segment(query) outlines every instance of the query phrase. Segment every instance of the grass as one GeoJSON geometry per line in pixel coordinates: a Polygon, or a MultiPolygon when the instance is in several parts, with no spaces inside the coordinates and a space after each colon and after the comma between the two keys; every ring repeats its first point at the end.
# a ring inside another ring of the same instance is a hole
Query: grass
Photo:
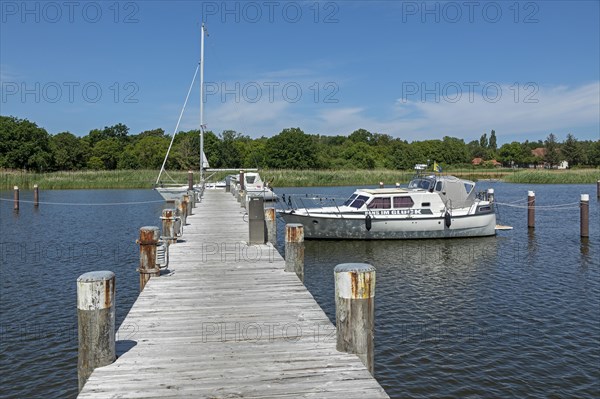
{"type": "MultiPolygon", "coordinates": [[[[133,188],[152,188],[158,172],[154,170],[88,171],[38,173],[6,170],[0,170],[0,190],[10,190],[16,185],[23,189],[32,189],[34,184],[38,184],[41,189],[110,189],[133,188]]],[[[373,170],[302,170],[266,169],[260,171],[264,180],[273,180],[272,185],[278,187],[342,186],[347,185],[377,185],[381,180],[387,186],[393,186],[396,182],[405,183],[414,175],[414,171],[401,171],[381,169],[373,170]]],[[[472,168],[452,170],[449,174],[472,180],[497,179],[512,183],[567,184],[592,184],[600,179],[600,169],[562,170],[539,170],[483,169],[472,168]]],[[[187,171],[168,172],[175,181],[184,185],[187,181],[187,171]]],[[[221,179],[230,172],[219,172],[210,179],[214,181],[221,179]]],[[[162,181],[167,183],[171,180],[164,175],[162,181]]],[[[195,180],[199,177],[195,172],[195,180]]]]}
{"type": "Polygon", "coordinates": [[[600,169],[576,169],[572,170],[522,170],[506,176],[503,180],[510,183],[550,184],[590,184],[595,183],[600,180],[600,169]]]}

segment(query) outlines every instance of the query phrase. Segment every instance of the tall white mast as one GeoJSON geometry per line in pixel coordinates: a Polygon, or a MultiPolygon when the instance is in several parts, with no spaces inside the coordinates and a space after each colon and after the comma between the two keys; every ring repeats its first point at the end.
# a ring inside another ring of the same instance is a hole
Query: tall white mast
{"type": "Polygon", "coordinates": [[[200,67],[200,184],[204,183],[203,182],[204,156],[204,141],[203,137],[204,129],[204,119],[203,115],[204,105],[203,91],[204,77],[204,43],[205,27],[203,22],[201,29],[201,44],[200,67]]]}

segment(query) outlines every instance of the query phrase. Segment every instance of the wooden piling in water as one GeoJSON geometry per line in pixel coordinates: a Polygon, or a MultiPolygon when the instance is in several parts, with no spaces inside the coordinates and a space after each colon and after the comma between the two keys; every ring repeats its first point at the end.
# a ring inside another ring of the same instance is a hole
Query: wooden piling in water
{"type": "Polygon", "coordinates": [[[267,242],[272,244],[275,246],[277,243],[277,231],[276,212],[275,208],[271,207],[265,209],[265,219],[267,234],[267,242]]]}
{"type": "Polygon", "coordinates": [[[580,207],[580,235],[583,239],[589,237],[589,194],[581,194],[580,207]]]}
{"type": "Polygon", "coordinates": [[[302,283],[304,280],[304,230],[302,224],[292,223],[286,224],[285,241],[285,272],[295,272],[302,283]]]}
{"type": "Polygon", "coordinates": [[[264,199],[261,197],[250,197],[248,203],[248,214],[249,236],[249,245],[261,245],[265,243],[265,222],[264,199]]]}
{"type": "Polygon", "coordinates": [[[34,207],[38,207],[39,205],[39,188],[37,184],[35,184],[34,187],[34,207]]]}
{"type": "Polygon", "coordinates": [[[192,171],[188,171],[188,190],[193,190],[193,173],[192,171]]]}
{"type": "Polygon", "coordinates": [[[383,182],[379,182],[379,188],[384,188],[384,183],[383,182]]]}
{"type": "Polygon", "coordinates": [[[375,279],[376,270],[372,265],[361,263],[338,264],[334,269],[335,281],[336,320],[337,334],[337,351],[356,354],[367,368],[372,375],[374,375],[374,313],[375,279]]]}
{"type": "Polygon", "coordinates": [[[597,183],[597,198],[599,198],[600,200],[600,180],[598,180],[597,183]]]}
{"type": "Polygon", "coordinates": [[[80,391],[95,368],[105,366],[112,363],[116,360],[115,343],[115,274],[110,271],[96,271],[83,274],[77,279],[77,306],[78,328],[78,387],[80,391]]]}
{"type": "Polygon", "coordinates": [[[489,202],[494,202],[494,190],[493,188],[489,188],[487,191],[487,198],[489,202]]]}
{"type": "Polygon", "coordinates": [[[18,186],[14,186],[14,205],[13,209],[18,212],[19,210],[19,201],[20,203],[19,194],[19,190],[18,186]]]}
{"type": "Polygon", "coordinates": [[[150,278],[160,276],[160,269],[157,263],[157,246],[159,239],[159,228],[155,226],[146,226],[139,229],[139,240],[137,241],[140,247],[140,262],[138,271],[140,275],[140,292],[142,291],[150,278]]]}
{"type": "Polygon", "coordinates": [[[528,205],[527,212],[528,228],[530,229],[534,229],[535,227],[535,195],[534,191],[528,191],[528,205]]]}

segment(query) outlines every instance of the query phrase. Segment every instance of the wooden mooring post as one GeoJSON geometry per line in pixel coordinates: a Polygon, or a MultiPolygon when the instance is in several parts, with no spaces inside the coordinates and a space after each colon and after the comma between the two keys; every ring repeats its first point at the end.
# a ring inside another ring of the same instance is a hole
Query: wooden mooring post
{"type": "Polygon", "coordinates": [[[304,280],[304,230],[302,224],[292,223],[286,224],[285,241],[285,272],[295,272],[302,283],[304,280]]]}
{"type": "Polygon", "coordinates": [[[193,173],[192,171],[188,171],[188,190],[193,190],[193,173]]]}
{"type": "Polygon", "coordinates": [[[188,194],[184,194],[182,203],[186,204],[185,205],[185,207],[186,217],[192,215],[192,208],[191,204],[190,195],[188,194]]]}
{"type": "Polygon", "coordinates": [[[78,328],[78,387],[80,391],[95,368],[105,366],[112,363],[116,360],[115,343],[115,274],[110,271],[95,271],[83,274],[77,279],[77,306],[78,328]]]}
{"type": "Polygon", "coordinates": [[[18,186],[14,186],[14,208],[13,206],[14,211],[18,212],[19,210],[19,201],[20,203],[19,194],[19,190],[18,186]]]}
{"type": "Polygon", "coordinates": [[[274,207],[270,207],[265,209],[264,213],[265,215],[265,219],[267,234],[267,242],[273,244],[274,247],[277,243],[277,230],[276,211],[274,207]]]}
{"type": "Polygon", "coordinates": [[[600,200],[600,180],[598,180],[597,183],[597,198],[599,198],[600,200]]]}
{"type": "Polygon", "coordinates": [[[534,191],[528,191],[528,199],[527,203],[528,205],[527,212],[528,228],[530,229],[534,229],[535,227],[535,195],[534,191]]]}
{"type": "Polygon", "coordinates": [[[589,194],[581,194],[580,207],[580,235],[583,239],[589,237],[589,194]]]}
{"type": "Polygon", "coordinates": [[[185,226],[187,219],[187,204],[184,200],[176,202],[178,211],[178,215],[180,218],[181,224],[181,228],[183,231],[183,226],[185,226]]]}
{"type": "Polygon", "coordinates": [[[38,207],[39,205],[39,188],[37,184],[35,184],[34,187],[34,207],[38,207]]]}
{"type": "Polygon", "coordinates": [[[160,268],[157,264],[157,246],[160,236],[158,227],[154,226],[146,226],[139,229],[139,239],[137,242],[140,247],[140,259],[138,271],[140,275],[140,292],[142,291],[150,278],[160,276],[160,268]]]}
{"type": "Polygon", "coordinates": [[[384,188],[384,182],[379,182],[379,188],[384,188]]]}
{"type": "Polygon", "coordinates": [[[334,269],[335,281],[336,320],[337,336],[337,351],[356,354],[367,368],[372,375],[374,375],[374,306],[376,269],[372,265],[361,263],[338,264],[334,269]]]}
{"type": "Polygon", "coordinates": [[[167,242],[172,243],[177,243],[176,218],[176,209],[167,208],[162,210],[162,214],[160,218],[162,226],[162,236],[167,242]]]}
{"type": "Polygon", "coordinates": [[[195,208],[197,200],[196,193],[194,190],[188,190],[188,191],[187,195],[189,196],[190,214],[192,214],[191,209],[195,208]]]}

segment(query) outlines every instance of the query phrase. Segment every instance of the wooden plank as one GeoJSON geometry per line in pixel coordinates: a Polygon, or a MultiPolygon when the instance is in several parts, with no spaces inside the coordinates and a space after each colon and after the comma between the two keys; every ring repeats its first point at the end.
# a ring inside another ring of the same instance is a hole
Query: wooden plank
{"type": "Polygon", "coordinates": [[[209,189],[188,220],[182,241],[170,247],[170,274],[151,278],[119,328],[117,350],[119,357],[114,364],[94,370],[78,398],[261,398],[270,397],[293,398],[388,398],[386,394],[357,357],[336,351],[335,328],[309,292],[293,273],[284,273],[285,262],[271,245],[247,246],[248,225],[244,218],[245,212],[229,193],[209,189]]]}

